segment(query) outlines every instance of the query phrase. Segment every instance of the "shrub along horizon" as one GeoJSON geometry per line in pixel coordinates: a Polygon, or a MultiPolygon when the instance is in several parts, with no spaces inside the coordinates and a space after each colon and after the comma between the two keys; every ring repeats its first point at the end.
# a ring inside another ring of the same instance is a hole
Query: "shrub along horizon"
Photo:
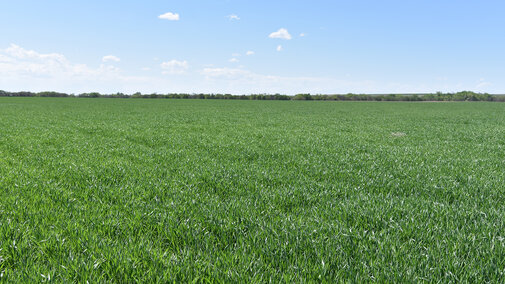
{"type": "Polygon", "coordinates": [[[243,95],[221,94],[206,94],[202,93],[196,94],[179,93],[159,94],[155,93],[149,94],[143,94],[139,92],[130,95],[122,93],[110,94],[102,94],[98,92],[82,93],[77,95],[50,91],[36,93],[27,91],[17,92],[9,92],[0,90],[0,97],[66,97],[89,98],[132,98],[155,99],[214,99],[237,100],[306,100],[329,101],[410,101],[414,102],[421,101],[478,101],[505,102],[505,95],[493,95],[486,93],[478,93],[470,91],[463,91],[455,93],[442,93],[442,92],[422,94],[355,94],[351,93],[347,94],[298,94],[291,96],[280,94],[257,94],[243,95]]]}

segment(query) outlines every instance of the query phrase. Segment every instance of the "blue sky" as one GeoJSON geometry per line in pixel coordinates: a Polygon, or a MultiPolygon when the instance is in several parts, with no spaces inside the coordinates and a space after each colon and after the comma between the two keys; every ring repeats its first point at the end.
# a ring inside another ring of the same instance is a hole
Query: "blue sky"
{"type": "Polygon", "coordinates": [[[391,1],[328,1],[324,0],[300,1],[241,1],[237,0],[133,1],[52,1],[0,0],[0,89],[14,91],[26,90],[33,91],[53,90],[74,93],[96,91],[107,93],[139,91],[145,93],[192,92],[245,94],[256,93],[362,93],[451,92],[465,90],[505,94],[505,1],[451,1],[447,0],[391,1]]]}

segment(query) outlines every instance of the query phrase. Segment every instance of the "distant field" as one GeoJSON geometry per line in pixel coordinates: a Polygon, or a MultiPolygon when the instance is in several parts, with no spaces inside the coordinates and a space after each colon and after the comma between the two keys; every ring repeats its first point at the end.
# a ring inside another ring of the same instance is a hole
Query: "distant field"
{"type": "Polygon", "coordinates": [[[0,98],[0,281],[101,282],[161,282],[170,281],[251,282],[348,281],[408,282],[412,281],[505,282],[505,103],[432,103],[245,101],[42,98],[0,98]]]}

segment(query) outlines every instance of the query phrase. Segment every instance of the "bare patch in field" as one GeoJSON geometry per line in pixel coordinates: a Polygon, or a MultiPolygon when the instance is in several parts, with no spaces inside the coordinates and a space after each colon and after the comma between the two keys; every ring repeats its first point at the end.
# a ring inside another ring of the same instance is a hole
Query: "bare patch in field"
{"type": "Polygon", "coordinates": [[[393,132],[392,131],[391,136],[396,137],[403,137],[407,135],[406,133],[402,132],[393,132]]]}

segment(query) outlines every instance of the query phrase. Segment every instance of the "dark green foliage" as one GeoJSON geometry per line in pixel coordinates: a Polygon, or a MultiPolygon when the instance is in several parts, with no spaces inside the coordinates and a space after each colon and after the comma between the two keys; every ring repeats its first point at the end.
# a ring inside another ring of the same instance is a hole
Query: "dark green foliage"
{"type": "Polygon", "coordinates": [[[36,96],[41,97],[68,97],[69,95],[65,93],[55,92],[51,91],[48,91],[44,92],[40,92],[36,94],[36,96]]]}
{"type": "MultiPolygon", "coordinates": [[[[438,92],[434,94],[399,94],[377,95],[355,94],[350,93],[345,95],[332,95],[318,94],[314,95],[308,94],[299,94],[292,96],[277,94],[259,94],[243,95],[221,94],[178,94],[174,93],[170,94],[159,94],[155,93],[149,94],[143,94],[139,92],[129,95],[123,93],[109,94],[101,94],[97,92],[79,94],[78,97],[83,98],[125,98],[176,99],[218,99],[251,100],[314,100],[337,101],[488,101],[505,102],[505,95],[492,95],[485,93],[477,93],[469,91],[463,91],[456,93],[444,93],[438,92]]],[[[0,97],[74,97],[74,94],[69,95],[65,93],[53,92],[43,92],[39,93],[25,92],[6,92],[0,90],[0,97]]]]}
{"type": "Polygon", "coordinates": [[[488,103],[402,103],[188,100],[107,100],[48,98],[0,98],[0,281],[25,283],[46,281],[89,283],[106,282],[232,282],[256,283],[261,282],[376,282],[383,283],[438,282],[503,283],[505,279],[505,173],[503,169],[505,157],[505,105],[488,103]]]}
{"type": "Polygon", "coordinates": [[[291,99],[296,100],[311,100],[313,99],[311,95],[309,94],[298,94],[296,95],[291,99]]]}
{"type": "Polygon", "coordinates": [[[102,97],[104,96],[97,92],[92,92],[90,93],[83,93],[79,94],[79,97],[86,98],[95,98],[102,97]]]}

